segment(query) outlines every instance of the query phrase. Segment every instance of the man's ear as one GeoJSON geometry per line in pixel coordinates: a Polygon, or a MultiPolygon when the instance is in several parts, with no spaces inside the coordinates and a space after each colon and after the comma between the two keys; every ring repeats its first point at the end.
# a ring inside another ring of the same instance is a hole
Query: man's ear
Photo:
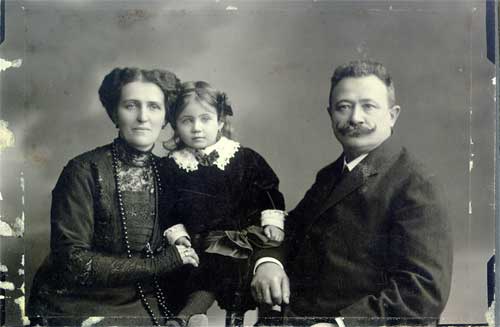
{"type": "Polygon", "coordinates": [[[391,127],[395,127],[394,126],[399,116],[401,110],[400,106],[396,105],[395,105],[389,109],[391,120],[391,127]]]}
{"type": "Polygon", "coordinates": [[[329,115],[331,116],[332,114],[331,110],[332,111],[331,105],[330,107],[329,105],[326,109],[329,115]]]}

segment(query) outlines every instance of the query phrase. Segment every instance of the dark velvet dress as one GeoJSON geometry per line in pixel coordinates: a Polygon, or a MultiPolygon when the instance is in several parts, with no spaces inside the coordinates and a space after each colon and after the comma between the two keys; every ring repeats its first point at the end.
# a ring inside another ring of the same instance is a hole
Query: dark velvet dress
{"type": "MultiPolygon", "coordinates": [[[[158,307],[157,290],[153,282],[154,274],[144,254],[149,250],[158,252],[164,245],[162,234],[165,226],[157,218],[158,207],[157,192],[163,183],[155,181],[154,164],[159,160],[150,152],[138,152],[120,139],[114,141],[116,169],[113,165],[112,145],[104,146],[83,154],[70,161],[64,169],[52,193],[51,222],[51,252],[35,276],[28,305],[28,314],[34,321],[42,319],[44,324],[74,326],[91,317],[101,325],[113,325],[152,326],[152,320],[138,291],[137,282],[142,286],[144,296],[154,315],[160,318],[166,314],[158,307]],[[115,175],[117,175],[125,215],[129,247],[131,258],[127,258],[123,224],[119,211],[115,175]]],[[[166,254],[165,259],[174,272],[161,276],[169,310],[175,314],[183,303],[182,292],[182,273],[180,256],[173,247],[163,248],[166,254]]]]}
{"type": "Polygon", "coordinates": [[[188,148],[172,152],[164,161],[160,174],[168,178],[168,186],[175,189],[167,194],[175,197],[164,200],[173,205],[168,217],[172,224],[182,223],[191,237],[193,246],[200,256],[200,267],[194,270],[190,280],[190,291],[205,290],[215,293],[219,306],[224,309],[231,309],[234,304],[239,308],[251,309],[255,306],[249,292],[249,284],[253,269],[252,255],[256,247],[272,246],[264,235],[260,226],[261,212],[267,209],[284,210],[284,199],[278,188],[280,182],[272,169],[258,153],[231,140],[223,138],[214,145],[204,150],[205,155],[201,157],[194,151],[188,148]],[[236,293],[241,295],[237,300],[236,293]],[[227,249],[235,249],[232,253],[227,249]]]}

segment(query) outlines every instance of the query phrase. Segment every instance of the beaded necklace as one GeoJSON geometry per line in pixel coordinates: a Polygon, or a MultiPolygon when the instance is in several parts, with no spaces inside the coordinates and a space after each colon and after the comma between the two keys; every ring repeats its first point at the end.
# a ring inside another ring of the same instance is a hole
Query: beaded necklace
{"type": "MultiPolygon", "coordinates": [[[[123,198],[120,186],[120,181],[118,175],[118,155],[116,147],[116,139],[112,145],[111,154],[112,152],[112,158],[113,172],[115,183],[118,200],[119,214],[123,232],[127,256],[130,260],[132,256],[128,238],[126,214],[125,214],[123,198]]],[[[167,306],[165,295],[160,286],[156,277],[154,277],[153,280],[155,291],[155,295],[158,301],[160,309],[165,317],[169,318],[174,316],[167,306]]],[[[159,321],[152,309],[144,293],[141,283],[137,281],[136,286],[143,305],[150,316],[152,321],[155,326],[160,326],[159,321]]],[[[155,159],[152,157],[151,164],[152,169],[153,167],[155,200],[155,214],[157,219],[158,213],[158,194],[161,190],[161,184],[155,159]]],[[[147,247],[146,258],[153,258],[154,254],[148,242],[147,247]]]]}

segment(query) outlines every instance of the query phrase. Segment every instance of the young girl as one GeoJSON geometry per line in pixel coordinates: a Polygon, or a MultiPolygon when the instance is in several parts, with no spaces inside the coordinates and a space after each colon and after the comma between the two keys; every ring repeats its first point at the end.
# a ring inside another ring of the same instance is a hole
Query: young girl
{"type": "Polygon", "coordinates": [[[165,147],[172,150],[162,166],[162,173],[168,180],[167,184],[175,198],[164,199],[173,206],[169,216],[178,223],[166,230],[165,235],[171,244],[192,245],[200,257],[200,265],[190,277],[190,295],[188,303],[178,316],[185,319],[194,314],[206,312],[216,299],[221,308],[243,312],[255,307],[250,294],[249,285],[253,269],[250,258],[256,248],[277,247],[284,238],[283,228],[285,215],[283,197],[278,188],[279,181],[272,169],[258,153],[230,139],[230,128],[228,118],[234,114],[225,94],[213,88],[206,82],[185,82],[176,104],[169,112],[169,120],[175,132],[173,139],[165,147]]]}

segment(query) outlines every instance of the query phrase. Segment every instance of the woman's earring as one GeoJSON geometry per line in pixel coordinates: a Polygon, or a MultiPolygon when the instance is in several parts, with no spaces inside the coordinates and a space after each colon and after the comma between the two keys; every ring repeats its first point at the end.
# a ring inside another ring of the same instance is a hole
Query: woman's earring
{"type": "Polygon", "coordinates": [[[216,139],[218,142],[221,138],[222,137],[222,133],[220,129],[219,129],[217,133],[216,139]]]}

